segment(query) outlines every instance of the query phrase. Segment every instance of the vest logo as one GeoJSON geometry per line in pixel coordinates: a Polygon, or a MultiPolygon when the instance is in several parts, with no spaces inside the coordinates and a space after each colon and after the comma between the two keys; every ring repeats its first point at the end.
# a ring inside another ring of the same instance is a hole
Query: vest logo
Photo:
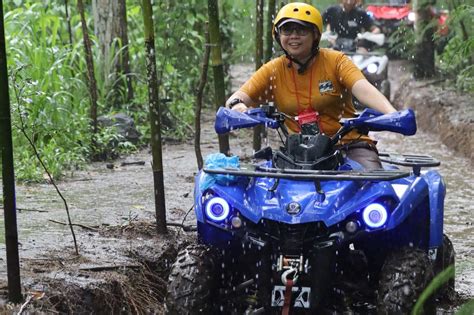
{"type": "Polygon", "coordinates": [[[331,81],[329,80],[325,81],[323,81],[319,83],[319,90],[321,94],[328,92],[332,92],[334,89],[334,87],[331,81]]]}
{"type": "Polygon", "coordinates": [[[358,23],[357,22],[353,20],[350,20],[348,21],[348,25],[350,28],[354,28],[358,27],[358,23]]]}

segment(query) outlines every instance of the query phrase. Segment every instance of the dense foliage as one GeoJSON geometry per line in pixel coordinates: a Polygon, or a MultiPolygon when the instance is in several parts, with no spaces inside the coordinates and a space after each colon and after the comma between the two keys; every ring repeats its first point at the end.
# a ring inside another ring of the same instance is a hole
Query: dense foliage
{"type": "Polygon", "coordinates": [[[474,26],[471,19],[474,15],[474,5],[464,4],[453,8],[450,14],[450,18],[448,24],[452,29],[450,38],[439,57],[439,67],[442,73],[452,78],[457,88],[464,91],[474,93],[474,26]]]}
{"type": "MultiPolygon", "coordinates": [[[[74,2],[70,3],[69,11],[72,28],[72,46],[67,31],[65,7],[52,0],[37,1],[29,0],[16,0],[5,5],[5,28],[10,75],[12,116],[16,177],[25,180],[42,180],[43,172],[24,133],[32,140],[47,167],[54,177],[59,177],[82,166],[91,159],[90,100],[87,88],[86,69],[80,19],[74,2]]],[[[207,18],[207,2],[195,0],[179,3],[169,0],[156,2],[154,6],[157,67],[160,83],[160,96],[163,100],[164,136],[181,138],[193,135],[190,126],[193,116],[194,91],[198,83],[204,46],[204,29],[207,18]]],[[[108,108],[106,100],[110,92],[104,82],[98,78],[99,115],[106,115],[121,111],[133,117],[142,136],[142,144],[146,144],[149,138],[147,82],[145,72],[145,55],[143,29],[143,19],[140,5],[135,1],[128,1],[127,8],[129,47],[135,95],[133,103],[127,103],[125,97],[120,108],[108,108]]],[[[134,149],[134,145],[121,138],[113,127],[103,127],[96,138],[95,156],[110,157],[134,149]]],[[[88,1],[86,16],[93,45],[94,65],[97,71],[105,62],[100,60],[99,48],[93,35],[92,8],[88,1]]],[[[224,41],[230,42],[232,31],[230,24],[224,21],[222,25],[224,41]]],[[[228,20],[233,20],[234,11],[230,10],[232,1],[222,3],[228,20]]],[[[231,50],[224,48],[224,52],[229,54],[231,50]]]]}

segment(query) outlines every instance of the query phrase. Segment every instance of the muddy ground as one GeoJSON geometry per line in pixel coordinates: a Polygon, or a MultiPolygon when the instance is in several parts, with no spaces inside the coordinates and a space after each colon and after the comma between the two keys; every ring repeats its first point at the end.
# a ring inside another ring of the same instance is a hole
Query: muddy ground
{"type": "MultiPolygon", "coordinates": [[[[25,310],[48,313],[163,313],[163,300],[166,290],[166,280],[169,268],[179,248],[195,239],[195,232],[184,232],[180,227],[170,226],[167,236],[157,236],[155,232],[153,188],[149,151],[145,149],[136,154],[108,163],[93,163],[84,171],[75,172],[58,184],[69,205],[79,248],[79,255],[75,254],[71,233],[66,225],[64,206],[51,185],[17,185],[17,195],[22,285],[26,303],[15,305],[6,303],[6,265],[4,244],[0,244],[0,286],[3,298],[0,302],[0,309],[7,313],[12,313],[25,310]]],[[[448,146],[467,156],[472,165],[474,136],[472,132],[474,108],[472,102],[467,97],[458,95],[430,82],[416,82],[409,78],[409,71],[404,64],[392,63],[392,85],[395,103],[400,107],[407,105],[416,108],[419,127],[434,133],[448,146]]],[[[195,224],[192,212],[193,181],[197,168],[193,143],[189,141],[185,143],[165,143],[163,150],[165,177],[167,216],[168,222],[190,226],[195,224]]],[[[212,114],[207,113],[203,120],[202,145],[203,155],[218,152],[218,147],[212,125],[212,114]]],[[[247,137],[231,135],[232,152],[244,158],[250,157],[252,149],[247,137]]],[[[252,71],[253,66],[234,68],[234,85],[238,86],[252,71]]],[[[463,292],[455,305],[472,297],[469,290],[463,292]]],[[[471,228],[468,237],[472,239],[474,233],[471,228]]],[[[470,248],[466,255],[473,254],[470,248]]],[[[472,225],[472,219],[465,223],[472,225]]]]}

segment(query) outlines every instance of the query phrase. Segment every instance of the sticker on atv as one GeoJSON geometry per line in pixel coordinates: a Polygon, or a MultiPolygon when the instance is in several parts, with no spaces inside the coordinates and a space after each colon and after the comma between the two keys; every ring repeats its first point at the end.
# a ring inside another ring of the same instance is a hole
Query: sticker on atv
{"type": "MultiPolygon", "coordinates": [[[[307,309],[310,308],[310,301],[311,287],[292,287],[293,294],[298,294],[294,302],[294,307],[307,309]]],[[[271,307],[280,307],[284,305],[285,286],[274,286],[272,293],[272,298],[271,307]]]]}

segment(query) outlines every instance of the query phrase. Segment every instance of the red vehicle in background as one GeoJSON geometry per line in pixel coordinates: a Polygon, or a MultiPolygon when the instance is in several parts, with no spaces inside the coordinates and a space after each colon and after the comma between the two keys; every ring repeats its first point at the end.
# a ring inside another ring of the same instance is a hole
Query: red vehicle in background
{"type": "Polygon", "coordinates": [[[409,1],[403,0],[392,0],[388,1],[367,5],[366,10],[369,15],[371,15],[375,23],[387,37],[388,37],[403,24],[409,25],[413,25],[415,20],[415,15],[411,8],[409,1]]]}
{"type": "MultiPolygon", "coordinates": [[[[383,0],[379,2],[371,4],[367,4],[366,9],[367,13],[373,18],[375,23],[388,38],[400,27],[404,25],[410,27],[414,27],[417,16],[416,15],[409,0],[383,0]]],[[[448,10],[439,10],[432,6],[430,9],[432,17],[438,21],[437,35],[441,38],[436,43],[436,49],[440,54],[449,39],[449,31],[447,22],[448,16],[448,10]]],[[[399,53],[393,52],[391,48],[394,43],[387,39],[386,44],[390,51],[390,55],[396,57],[399,53]]]]}
{"type": "MultiPolygon", "coordinates": [[[[409,0],[389,0],[380,3],[368,4],[366,7],[366,11],[371,15],[375,22],[375,23],[388,38],[395,30],[403,24],[413,26],[416,19],[416,15],[409,0]]],[[[432,6],[431,11],[433,18],[438,18],[438,34],[441,36],[446,36],[449,32],[446,21],[448,17],[448,10],[438,10],[432,6]]]]}

